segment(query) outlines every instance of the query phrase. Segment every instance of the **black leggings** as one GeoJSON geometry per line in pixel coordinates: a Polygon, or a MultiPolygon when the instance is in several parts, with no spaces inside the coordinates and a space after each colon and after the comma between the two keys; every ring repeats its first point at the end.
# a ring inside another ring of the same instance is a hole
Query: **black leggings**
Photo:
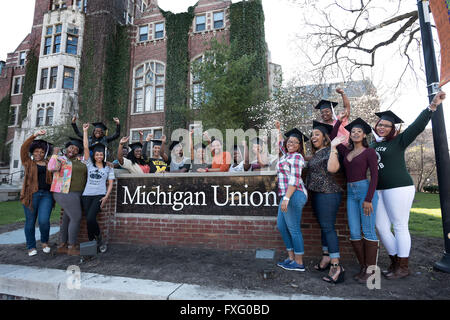
{"type": "Polygon", "coordinates": [[[105,195],[98,195],[94,196],[82,196],[81,198],[84,211],[86,215],[87,224],[88,238],[90,242],[100,235],[100,230],[99,226],[97,222],[97,214],[101,211],[100,207],[101,203],[100,201],[105,195]]]}

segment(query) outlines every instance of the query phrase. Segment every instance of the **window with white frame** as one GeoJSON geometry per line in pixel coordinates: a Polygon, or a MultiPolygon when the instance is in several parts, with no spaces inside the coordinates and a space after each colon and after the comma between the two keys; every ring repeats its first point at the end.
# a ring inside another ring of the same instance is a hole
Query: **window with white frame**
{"type": "Polygon", "coordinates": [[[213,21],[214,29],[219,29],[224,27],[224,13],[222,10],[221,12],[217,12],[213,13],[213,21]]]}
{"type": "MultiPolygon", "coordinates": [[[[154,128],[149,128],[131,129],[130,136],[130,144],[132,143],[139,142],[140,140],[140,136],[139,132],[142,131],[143,133],[143,142],[145,142],[145,140],[148,134],[153,134],[153,138],[151,139],[159,140],[161,139],[163,132],[163,128],[161,127],[152,127],[154,128]]],[[[148,144],[148,148],[146,151],[148,156],[151,157],[151,151],[153,147],[153,143],[151,142],[149,143],[148,144]]]]}
{"type": "Polygon", "coordinates": [[[23,51],[19,53],[19,64],[20,66],[24,66],[26,61],[26,53],[27,52],[23,51]]]}
{"type": "MultiPolygon", "coordinates": [[[[194,72],[191,67],[192,90],[192,95],[191,106],[194,110],[195,109],[199,108],[200,105],[202,100],[203,94],[204,88],[203,90],[203,85],[199,78],[198,74],[194,72]]],[[[199,67],[197,66],[203,62],[203,56],[201,56],[197,58],[192,62],[192,66],[199,67]]]]}
{"type": "Polygon", "coordinates": [[[49,84],[49,89],[54,89],[56,88],[57,80],[58,67],[53,67],[50,69],[49,84]]]}
{"type": "Polygon", "coordinates": [[[13,78],[13,83],[12,94],[14,95],[18,94],[22,94],[23,92],[24,76],[18,76],[13,78]]]}
{"type": "Polygon", "coordinates": [[[19,107],[19,105],[12,105],[11,107],[10,105],[10,110],[9,117],[8,126],[13,126],[17,125],[17,119],[19,107]]]}
{"type": "Polygon", "coordinates": [[[40,90],[43,90],[48,88],[48,74],[49,70],[48,68],[45,68],[41,69],[40,86],[39,85],[40,90]]]}
{"type": "Polygon", "coordinates": [[[154,39],[159,39],[164,38],[164,24],[163,22],[161,23],[156,23],[154,26],[155,30],[154,39]]]}
{"type": "Polygon", "coordinates": [[[52,53],[59,53],[61,48],[62,27],[62,23],[54,26],[47,26],[45,31],[45,35],[43,49],[42,55],[48,55],[52,53]]]}
{"type": "Polygon", "coordinates": [[[161,62],[151,61],[138,66],[135,70],[134,79],[134,113],[142,113],[147,112],[162,111],[164,110],[165,92],[165,67],[161,62]]]}
{"type": "Polygon", "coordinates": [[[54,106],[54,102],[49,102],[51,103],[42,103],[37,105],[36,122],[36,126],[52,126],[53,124],[54,106]]]}
{"type": "MultiPolygon", "coordinates": [[[[66,53],[67,53],[75,55],[77,54],[78,42],[78,36],[69,33],[69,30],[67,34],[66,53]]],[[[72,30],[77,32],[78,34],[78,29],[76,28],[72,29],[72,30]]]]}
{"type": "Polygon", "coordinates": [[[144,25],[139,27],[139,42],[143,42],[148,40],[148,25],[144,25]]]}
{"type": "Polygon", "coordinates": [[[204,31],[206,28],[206,15],[195,16],[195,31],[197,32],[204,31]]]}
{"type": "Polygon", "coordinates": [[[87,9],[87,0],[76,0],[76,6],[78,9],[78,10],[83,12],[86,13],[87,9]]]}
{"type": "Polygon", "coordinates": [[[55,33],[53,43],[53,53],[59,53],[61,48],[62,29],[62,25],[60,24],[55,26],[55,33]]]}
{"type": "Polygon", "coordinates": [[[65,65],[63,75],[63,89],[74,89],[74,85],[75,69],[70,67],[66,67],[65,65]]]}

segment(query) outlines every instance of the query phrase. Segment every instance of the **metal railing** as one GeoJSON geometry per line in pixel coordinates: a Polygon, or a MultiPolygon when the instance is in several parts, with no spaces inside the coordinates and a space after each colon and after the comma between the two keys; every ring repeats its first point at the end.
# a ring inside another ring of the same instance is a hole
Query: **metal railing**
{"type": "Polygon", "coordinates": [[[21,180],[24,176],[24,170],[19,170],[21,171],[18,171],[8,174],[1,179],[0,184],[7,184],[12,185],[13,179],[13,178],[16,174],[20,174],[20,178],[21,180]]]}

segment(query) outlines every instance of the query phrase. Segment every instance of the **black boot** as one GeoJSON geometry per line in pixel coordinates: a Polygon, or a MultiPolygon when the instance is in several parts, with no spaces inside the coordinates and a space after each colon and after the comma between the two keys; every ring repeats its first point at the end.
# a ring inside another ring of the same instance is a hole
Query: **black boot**
{"type": "Polygon", "coordinates": [[[95,239],[97,242],[97,250],[101,253],[103,253],[107,251],[107,247],[106,243],[103,242],[101,234],[97,236],[96,235],[95,239]]]}

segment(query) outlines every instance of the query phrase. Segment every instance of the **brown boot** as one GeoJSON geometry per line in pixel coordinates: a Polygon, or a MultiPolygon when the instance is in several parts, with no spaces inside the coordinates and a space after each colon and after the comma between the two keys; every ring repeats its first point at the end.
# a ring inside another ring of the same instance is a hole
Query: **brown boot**
{"type": "Polygon", "coordinates": [[[365,274],[366,269],[365,260],[365,255],[364,244],[363,240],[351,240],[351,243],[353,247],[355,254],[360,265],[360,272],[354,275],[353,278],[354,280],[358,281],[358,279],[365,274]]]}
{"type": "Polygon", "coordinates": [[[67,254],[73,256],[75,256],[80,255],[80,251],[79,246],[75,245],[71,245],[69,246],[68,247],[67,254]]]}
{"type": "Polygon", "coordinates": [[[398,267],[398,259],[397,255],[391,256],[393,255],[389,255],[389,256],[391,263],[387,270],[383,270],[382,273],[385,277],[386,276],[391,273],[395,272],[395,271],[398,267]]]}
{"type": "Polygon", "coordinates": [[[408,257],[404,258],[398,257],[398,266],[395,271],[390,273],[387,276],[386,274],[386,278],[390,280],[394,279],[398,279],[406,277],[410,275],[411,274],[408,265],[408,257]]]}
{"type": "MultiPolygon", "coordinates": [[[[371,266],[376,266],[377,264],[378,249],[379,241],[371,241],[364,239],[363,238],[365,253],[365,264],[368,268],[371,266]]],[[[362,275],[358,281],[359,283],[366,284],[369,277],[373,275],[374,271],[375,270],[373,270],[369,272],[367,268],[366,271],[363,276],[362,275]]]]}
{"type": "Polygon", "coordinates": [[[67,243],[60,243],[57,247],[57,254],[67,254],[68,248],[68,247],[67,243]]]}

